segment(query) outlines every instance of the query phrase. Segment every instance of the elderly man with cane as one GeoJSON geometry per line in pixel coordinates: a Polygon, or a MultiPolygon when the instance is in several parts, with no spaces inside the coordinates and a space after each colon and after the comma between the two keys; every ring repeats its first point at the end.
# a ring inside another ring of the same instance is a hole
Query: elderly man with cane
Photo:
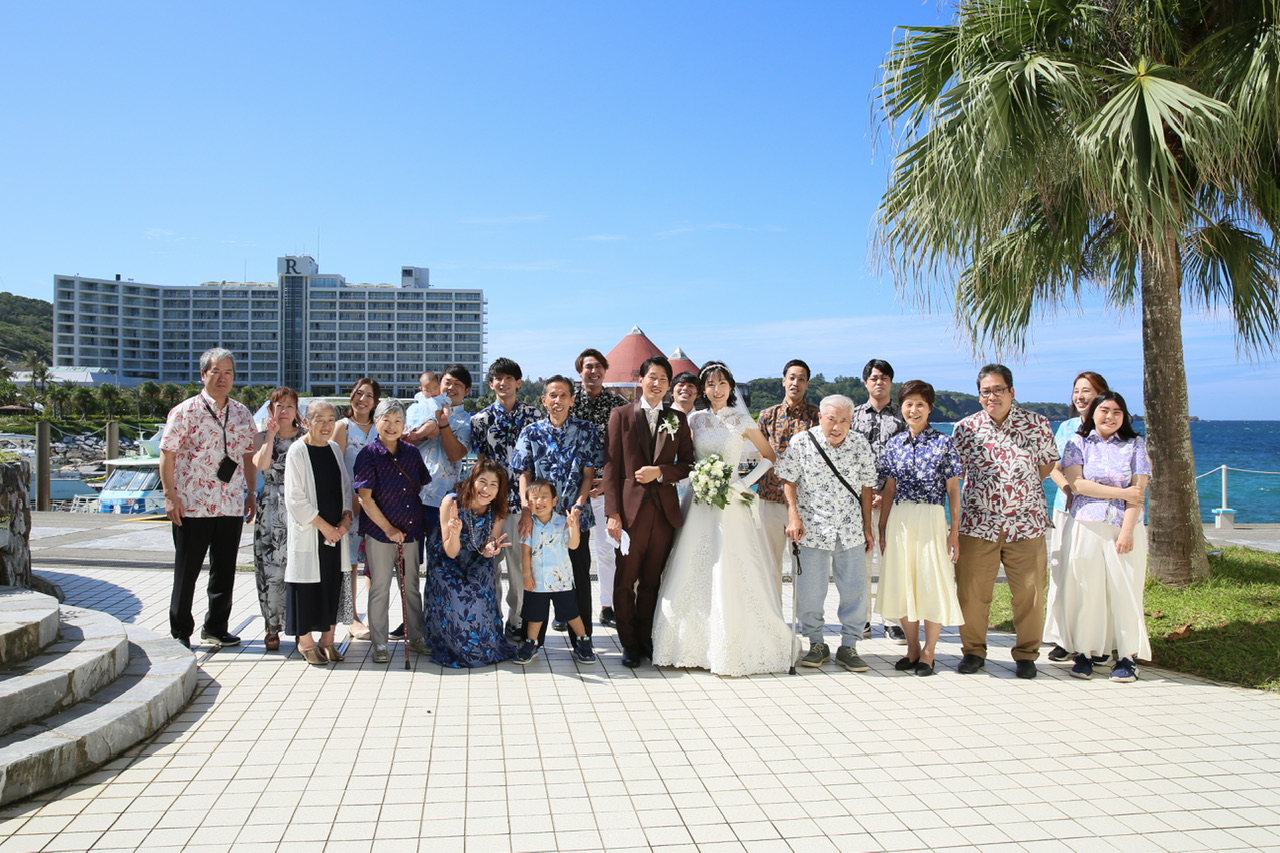
{"type": "Polygon", "coordinates": [[[875,461],[867,440],[851,430],[853,403],[846,395],[831,395],[820,401],[818,425],[796,435],[777,468],[788,510],[787,536],[799,545],[798,565],[792,588],[801,632],[810,639],[809,652],[800,660],[801,666],[820,667],[830,658],[830,649],[824,641],[824,604],[829,573],[834,572],[839,598],[838,612],[842,638],[835,661],[851,673],[870,669],[856,652],[857,639],[861,638],[868,590],[865,560],[875,541],[871,520],[872,490],[876,483],[875,461]]]}

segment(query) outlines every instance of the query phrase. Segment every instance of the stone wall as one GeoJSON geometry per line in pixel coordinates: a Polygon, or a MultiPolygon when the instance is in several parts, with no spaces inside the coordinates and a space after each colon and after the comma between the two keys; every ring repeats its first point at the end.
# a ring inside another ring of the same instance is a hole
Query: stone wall
{"type": "Polygon", "coordinates": [[[31,523],[29,500],[30,465],[24,458],[0,462],[0,584],[27,589],[32,587],[31,556],[29,544],[29,534],[31,523]]]}

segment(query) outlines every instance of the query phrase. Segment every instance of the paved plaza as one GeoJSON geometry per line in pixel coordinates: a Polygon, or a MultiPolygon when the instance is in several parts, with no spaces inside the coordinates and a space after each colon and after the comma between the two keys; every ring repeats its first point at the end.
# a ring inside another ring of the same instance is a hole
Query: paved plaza
{"type": "MultiPolygon", "coordinates": [[[[87,777],[0,810],[0,851],[137,849],[211,851],[615,851],[1105,850],[1152,851],[1280,849],[1280,697],[1144,667],[1134,685],[1072,679],[1066,666],[1042,662],[1035,681],[1014,679],[1009,636],[996,634],[986,674],[958,676],[958,636],[946,631],[939,647],[939,676],[921,679],[892,670],[903,649],[879,635],[858,645],[872,671],[854,675],[836,667],[740,679],[672,669],[625,670],[613,630],[596,629],[600,665],[576,666],[561,636],[552,635],[536,663],[452,672],[413,655],[408,672],[397,644],[390,666],[373,664],[368,641],[350,640],[345,662],[320,669],[303,663],[289,640],[275,653],[264,651],[253,575],[240,574],[231,627],[244,637],[243,645],[215,652],[197,646],[200,683],[192,703],[161,733],[87,777]]],[[[65,590],[69,604],[99,609],[166,634],[171,545],[164,523],[39,514],[32,537],[37,570],[65,590]]]]}

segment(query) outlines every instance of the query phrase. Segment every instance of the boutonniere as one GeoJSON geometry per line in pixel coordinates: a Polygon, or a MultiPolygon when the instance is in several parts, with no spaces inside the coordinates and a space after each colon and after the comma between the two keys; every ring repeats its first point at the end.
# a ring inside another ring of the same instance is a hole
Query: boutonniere
{"type": "Polygon", "coordinates": [[[664,433],[670,438],[674,438],[679,428],[679,420],[675,413],[668,411],[661,420],[658,426],[658,430],[664,433]]]}

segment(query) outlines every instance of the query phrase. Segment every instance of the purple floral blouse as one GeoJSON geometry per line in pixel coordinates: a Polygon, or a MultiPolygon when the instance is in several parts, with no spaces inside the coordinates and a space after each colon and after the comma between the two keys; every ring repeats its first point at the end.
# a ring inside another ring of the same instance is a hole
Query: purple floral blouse
{"type": "MultiPolygon", "coordinates": [[[[1064,469],[1074,465],[1083,466],[1083,478],[1102,485],[1123,488],[1132,484],[1133,476],[1150,476],[1152,471],[1144,440],[1141,436],[1128,440],[1121,439],[1115,434],[1105,440],[1094,430],[1087,436],[1074,435],[1067,441],[1060,465],[1064,469]]],[[[1070,513],[1073,518],[1083,521],[1101,521],[1117,526],[1122,525],[1126,504],[1124,500],[1093,497],[1076,494],[1071,503],[1070,513]]]]}
{"type": "Polygon", "coordinates": [[[877,471],[882,482],[885,478],[893,477],[896,487],[894,503],[913,502],[943,505],[947,496],[947,480],[962,473],[959,456],[949,437],[930,426],[925,428],[918,436],[913,437],[909,431],[898,433],[889,438],[877,460],[877,471]]]}

